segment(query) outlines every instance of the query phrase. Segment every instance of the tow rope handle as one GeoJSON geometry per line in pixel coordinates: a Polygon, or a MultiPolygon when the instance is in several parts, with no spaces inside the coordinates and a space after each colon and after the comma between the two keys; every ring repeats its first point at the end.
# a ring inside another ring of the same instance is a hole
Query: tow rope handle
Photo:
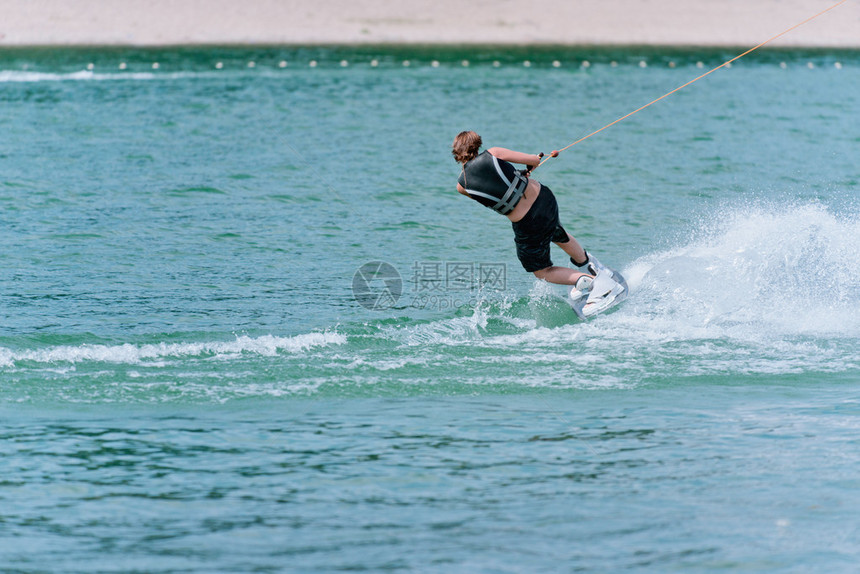
{"type": "MultiPolygon", "coordinates": [[[[526,177],[530,176],[531,172],[539,167],[543,164],[546,160],[544,160],[545,155],[542,151],[538,154],[539,162],[535,167],[530,167],[526,170],[524,170],[524,174],[526,177]]],[[[553,150],[547,159],[554,158],[558,156],[560,152],[557,150],[553,150]]]]}

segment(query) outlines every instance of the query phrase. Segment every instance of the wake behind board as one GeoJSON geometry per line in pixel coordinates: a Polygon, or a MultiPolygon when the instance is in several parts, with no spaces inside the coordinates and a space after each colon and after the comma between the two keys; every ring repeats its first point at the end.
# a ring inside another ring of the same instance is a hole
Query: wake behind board
{"type": "Polygon", "coordinates": [[[595,278],[595,285],[609,278],[620,286],[620,291],[616,288],[616,293],[614,299],[602,305],[599,305],[587,315],[584,311],[584,308],[588,302],[589,291],[583,292],[571,287],[565,299],[577,315],[582,320],[587,320],[599,315],[615,309],[626,297],[628,293],[628,286],[624,277],[617,270],[603,265],[595,278]]]}

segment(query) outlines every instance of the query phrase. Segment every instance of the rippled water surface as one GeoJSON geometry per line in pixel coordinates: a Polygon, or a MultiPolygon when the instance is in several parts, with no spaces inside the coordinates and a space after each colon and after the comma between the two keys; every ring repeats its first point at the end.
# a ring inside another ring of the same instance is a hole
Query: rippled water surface
{"type": "Polygon", "coordinates": [[[558,197],[563,223],[589,250],[626,274],[631,296],[617,311],[580,323],[551,286],[539,283],[518,266],[508,221],[457,194],[449,143],[460,129],[476,129],[488,144],[538,152],[562,147],[736,55],[733,51],[493,49],[211,49],[201,50],[11,50],[0,52],[0,456],[0,570],[15,572],[322,572],[348,570],[441,572],[702,571],[757,572],[853,572],[858,559],[857,488],[860,373],[860,123],[860,58],[856,52],[768,51],[741,60],[565,152],[535,173],[558,197]],[[358,271],[380,263],[393,272],[362,285],[358,271]],[[390,298],[355,297],[356,286],[390,298]]]}

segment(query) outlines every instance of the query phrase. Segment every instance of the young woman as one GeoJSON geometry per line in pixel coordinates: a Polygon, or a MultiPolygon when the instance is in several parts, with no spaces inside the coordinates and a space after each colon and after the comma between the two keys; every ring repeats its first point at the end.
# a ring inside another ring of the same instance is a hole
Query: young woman
{"type": "MultiPolygon", "coordinates": [[[[591,287],[594,277],[601,267],[560,224],[557,201],[551,190],[527,175],[540,164],[541,157],[494,146],[479,154],[483,141],[475,131],[463,131],[453,141],[452,152],[455,159],[462,167],[457,186],[457,191],[511,219],[514,233],[517,255],[525,270],[550,283],[573,285],[579,290],[584,291],[591,287]],[[550,256],[550,243],[554,243],[569,255],[572,263],[585,271],[553,265],[550,256]],[[517,171],[511,163],[526,165],[528,169],[523,172],[517,171]]],[[[611,287],[608,293],[591,293],[589,303],[599,303],[598,299],[611,295],[611,287]]],[[[555,157],[559,154],[555,150],[551,155],[555,157]]]]}

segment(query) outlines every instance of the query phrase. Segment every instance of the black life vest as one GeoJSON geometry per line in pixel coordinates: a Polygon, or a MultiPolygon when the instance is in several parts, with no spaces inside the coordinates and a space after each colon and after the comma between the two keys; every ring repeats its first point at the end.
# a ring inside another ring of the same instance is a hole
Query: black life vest
{"type": "Polygon", "coordinates": [[[509,214],[514,208],[524,193],[528,184],[528,178],[514,168],[512,164],[504,160],[500,160],[485,150],[476,157],[465,164],[458,182],[473,199],[503,215],[509,214]]]}

